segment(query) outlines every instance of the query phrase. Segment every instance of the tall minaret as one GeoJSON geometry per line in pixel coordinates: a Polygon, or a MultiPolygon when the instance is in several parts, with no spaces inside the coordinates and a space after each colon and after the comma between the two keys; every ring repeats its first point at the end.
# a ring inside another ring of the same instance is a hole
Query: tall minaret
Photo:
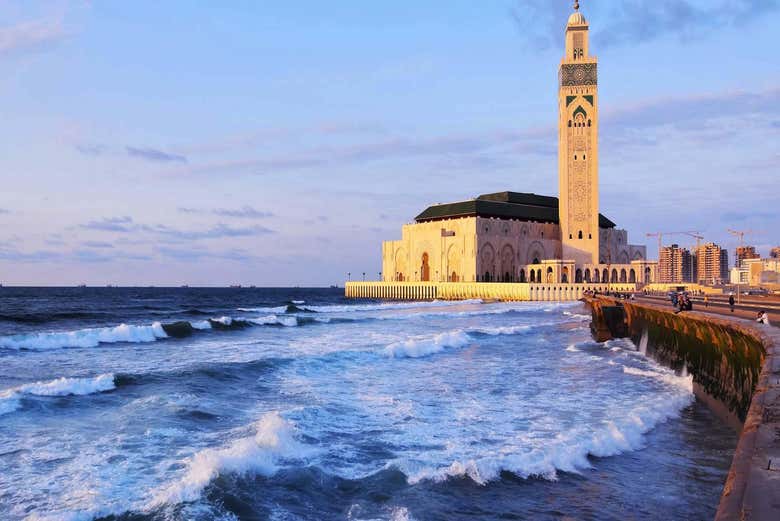
{"type": "Polygon", "coordinates": [[[579,1],[574,2],[575,11],[569,18],[566,29],[565,55],[561,62],[559,76],[559,215],[561,229],[564,260],[574,260],[578,265],[599,263],[598,127],[597,59],[589,54],[589,27],[585,18],[579,11],[579,1]]]}

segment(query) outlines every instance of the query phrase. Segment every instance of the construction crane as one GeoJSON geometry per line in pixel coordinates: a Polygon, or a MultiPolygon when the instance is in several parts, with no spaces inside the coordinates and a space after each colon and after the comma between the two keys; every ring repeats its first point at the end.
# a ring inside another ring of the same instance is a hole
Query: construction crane
{"type": "Polygon", "coordinates": [[[661,232],[647,233],[646,236],[649,237],[658,237],[658,253],[660,259],[660,253],[663,246],[662,244],[664,236],[673,235],[686,235],[697,238],[697,240],[703,239],[699,231],[681,231],[677,232],[661,232]]]}
{"type": "Polygon", "coordinates": [[[739,237],[739,242],[740,248],[744,246],[744,236],[746,235],[750,235],[755,233],[757,233],[752,230],[747,230],[739,231],[730,229],[726,230],[731,234],[735,236],[739,237]]]}

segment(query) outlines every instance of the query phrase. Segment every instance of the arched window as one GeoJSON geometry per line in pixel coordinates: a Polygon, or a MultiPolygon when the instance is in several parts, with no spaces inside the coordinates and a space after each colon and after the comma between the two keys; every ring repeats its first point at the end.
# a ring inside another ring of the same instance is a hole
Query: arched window
{"type": "Polygon", "coordinates": [[[616,283],[618,282],[618,273],[616,269],[613,269],[612,271],[612,275],[611,282],[616,283]]]}
{"type": "Polygon", "coordinates": [[[591,274],[590,269],[586,269],[584,273],[584,280],[586,283],[590,283],[591,281],[591,274]]]}
{"type": "Polygon", "coordinates": [[[620,282],[622,283],[626,283],[627,281],[627,273],[625,269],[621,269],[620,276],[620,282]]]}
{"type": "Polygon", "coordinates": [[[572,120],[569,120],[568,123],[568,127],[571,128],[572,126],[572,120]]]}
{"type": "Polygon", "coordinates": [[[573,238],[572,234],[570,234],[569,237],[570,240],[574,239],[573,238]]]}
{"type": "Polygon", "coordinates": [[[592,239],[592,234],[589,233],[588,235],[588,239],[592,239]]]}
{"type": "Polygon", "coordinates": [[[583,239],[583,232],[580,230],[578,234],[578,239],[583,239]]]}
{"type": "Polygon", "coordinates": [[[526,281],[525,269],[521,269],[519,275],[519,280],[521,283],[525,283],[526,281]]]}
{"type": "Polygon", "coordinates": [[[587,122],[587,126],[590,127],[591,127],[591,122],[590,118],[587,122]]]}
{"type": "Polygon", "coordinates": [[[581,269],[577,269],[575,273],[575,283],[582,283],[583,281],[583,274],[581,269]]]}
{"type": "Polygon", "coordinates": [[[636,283],[636,273],[634,269],[631,269],[629,272],[629,282],[632,283],[636,283]]]}
{"type": "Polygon", "coordinates": [[[530,270],[530,281],[531,283],[535,283],[536,281],[535,270],[530,270]]]}

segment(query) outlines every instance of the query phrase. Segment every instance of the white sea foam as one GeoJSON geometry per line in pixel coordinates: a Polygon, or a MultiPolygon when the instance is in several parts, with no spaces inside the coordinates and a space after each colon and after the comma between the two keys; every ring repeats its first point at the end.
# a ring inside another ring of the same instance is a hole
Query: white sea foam
{"type": "Polygon", "coordinates": [[[627,374],[655,379],[669,385],[679,387],[691,392],[693,389],[693,380],[692,376],[686,374],[678,376],[674,371],[659,367],[657,370],[645,370],[628,366],[623,366],[623,372],[627,374]]]}
{"type": "Polygon", "coordinates": [[[527,325],[521,325],[519,326],[509,326],[489,328],[470,328],[466,330],[469,333],[477,333],[491,336],[508,335],[515,335],[525,333],[531,331],[534,327],[538,327],[542,325],[535,326],[527,325]]]}
{"type": "Polygon", "coordinates": [[[484,454],[475,454],[473,458],[457,459],[446,465],[432,467],[415,465],[402,461],[394,462],[407,476],[409,484],[415,484],[425,480],[442,481],[452,478],[467,477],[479,484],[485,484],[498,478],[503,470],[525,478],[535,476],[550,480],[557,480],[557,471],[577,472],[591,467],[587,456],[607,457],[642,448],[644,444],[644,435],[657,425],[679,415],[679,411],[693,402],[693,395],[687,392],[676,392],[671,395],[663,394],[648,397],[644,403],[627,411],[623,414],[589,427],[583,426],[562,433],[540,444],[531,440],[515,446],[513,451],[490,451],[484,454]]]}
{"type": "Polygon", "coordinates": [[[574,344],[570,344],[566,349],[566,351],[571,352],[580,352],[580,349],[574,344]]]}
{"type": "Polygon", "coordinates": [[[263,307],[243,308],[245,307],[236,308],[240,311],[244,312],[271,313],[275,314],[278,313],[285,313],[287,310],[287,306],[277,306],[275,307],[263,307]]]}
{"type": "Polygon", "coordinates": [[[313,451],[295,439],[295,427],[277,412],[269,412],[255,423],[255,435],[235,440],[224,448],[200,450],[185,461],[187,469],[183,477],[166,488],[154,497],[149,507],[153,508],[163,505],[194,501],[199,498],[202,491],[218,475],[228,473],[270,476],[277,471],[282,460],[301,460],[313,451]]]}
{"type": "Polygon", "coordinates": [[[28,383],[12,388],[0,392],[0,415],[9,413],[19,409],[22,405],[20,400],[23,395],[42,396],[53,396],[86,395],[115,389],[114,374],[103,374],[96,377],[88,378],[69,378],[63,377],[49,381],[28,383]]]}
{"type": "Polygon", "coordinates": [[[140,343],[153,342],[159,339],[168,337],[160,323],[156,322],[151,325],[134,325],[122,324],[116,327],[92,328],[62,332],[24,334],[0,337],[0,348],[42,350],[75,347],[95,347],[102,343],[140,343]]]}
{"type": "Polygon", "coordinates": [[[298,326],[298,319],[294,316],[289,316],[269,315],[267,316],[247,319],[249,322],[256,325],[280,325],[288,327],[293,327],[298,326]]]}
{"type": "Polygon", "coordinates": [[[457,348],[467,346],[472,340],[468,334],[463,331],[458,330],[439,334],[431,337],[417,337],[404,341],[391,344],[384,349],[384,353],[388,356],[398,358],[418,358],[442,351],[448,348],[457,348]]]}
{"type": "Polygon", "coordinates": [[[199,321],[191,322],[192,327],[197,330],[207,330],[212,329],[211,323],[207,320],[203,320],[199,321]]]}
{"type": "Polygon", "coordinates": [[[299,305],[305,304],[305,300],[292,300],[292,304],[299,305]]]}

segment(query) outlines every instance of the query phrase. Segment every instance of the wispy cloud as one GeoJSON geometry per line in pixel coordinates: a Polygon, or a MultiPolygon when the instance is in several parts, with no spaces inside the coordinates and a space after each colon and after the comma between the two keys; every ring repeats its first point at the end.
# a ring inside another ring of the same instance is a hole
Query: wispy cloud
{"type": "Polygon", "coordinates": [[[12,54],[39,50],[62,40],[68,36],[62,19],[42,19],[18,23],[13,25],[0,28],[0,56],[12,54]]]}
{"type": "MultiPolygon", "coordinates": [[[[588,3],[583,10],[586,17],[598,18],[600,28],[593,32],[594,43],[601,48],[652,40],[668,34],[683,38],[695,38],[710,30],[722,27],[740,27],[753,20],[780,9],[780,2],[776,0],[716,0],[712,1],[694,0],[623,0],[619,2],[588,3]]],[[[556,48],[563,45],[562,32],[564,28],[562,22],[572,10],[570,2],[542,0],[518,0],[510,12],[523,38],[532,46],[538,49],[556,48]]]]}
{"type": "Polygon", "coordinates": [[[117,217],[108,217],[81,224],[80,228],[94,231],[115,232],[126,234],[131,232],[152,234],[177,240],[193,240],[256,236],[274,234],[274,230],[259,225],[240,227],[236,227],[221,223],[209,227],[202,230],[188,230],[176,228],[165,224],[150,224],[136,223],[130,216],[121,216],[117,217]]]}
{"type": "Polygon", "coordinates": [[[135,227],[133,224],[133,219],[128,216],[121,216],[119,217],[113,217],[103,218],[99,220],[94,220],[84,224],[80,225],[81,228],[90,230],[103,231],[107,231],[125,233],[132,231],[135,227]]]}
{"type": "Polygon", "coordinates": [[[83,246],[87,248],[106,249],[110,249],[114,248],[113,244],[107,242],[99,241],[87,241],[82,243],[82,247],[83,246]]]}
{"type": "Polygon", "coordinates": [[[126,150],[129,156],[141,159],[148,161],[165,163],[172,162],[187,163],[187,157],[180,155],[174,154],[151,148],[141,148],[131,147],[127,146],[126,150]]]}
{"type": "Polygon", "coordinates": [[[11,213],[10,210],[4,209],[5,208],[0,208],[0,215],[9,214],[11,213]]]}
{"type": "Polygon", "coordinates": [[[192,208],[184,207],[177,208],[179,212],[189,214],[210,214],[224,217],[228,217],[250,219],[263,219],[275,216],[272,212],[258,210],[248,205],[246,205],[238,209],[217,208],[213,209],[192,208]]]}
{"type": "Polygon", "coordinates": [[[99,144],[78,144],[73,147],[81,154],[94,157],[103,155],[109,152],[109,147],[105,145],[99,144]]]}
{"type": "Polygon", "coordinates": [[[233,227],[220,223],[204,230],[182,230],[161,224],[141,227],[143,230],[158,234],[163,236],[181,240],[193,240],[244,237],[273,234],[276,232],[263,226],[233,227]]]}
{"type": "Polygon", "coordinates": [[[195,262],[204,259],[214,259],[241,262],[260,260],[258,257],[242,249],[231,249],[224,251],[212,251],[203,249],[162,247],[158,250],[161,255],[178,261],[189,262],[195,262]]]}

